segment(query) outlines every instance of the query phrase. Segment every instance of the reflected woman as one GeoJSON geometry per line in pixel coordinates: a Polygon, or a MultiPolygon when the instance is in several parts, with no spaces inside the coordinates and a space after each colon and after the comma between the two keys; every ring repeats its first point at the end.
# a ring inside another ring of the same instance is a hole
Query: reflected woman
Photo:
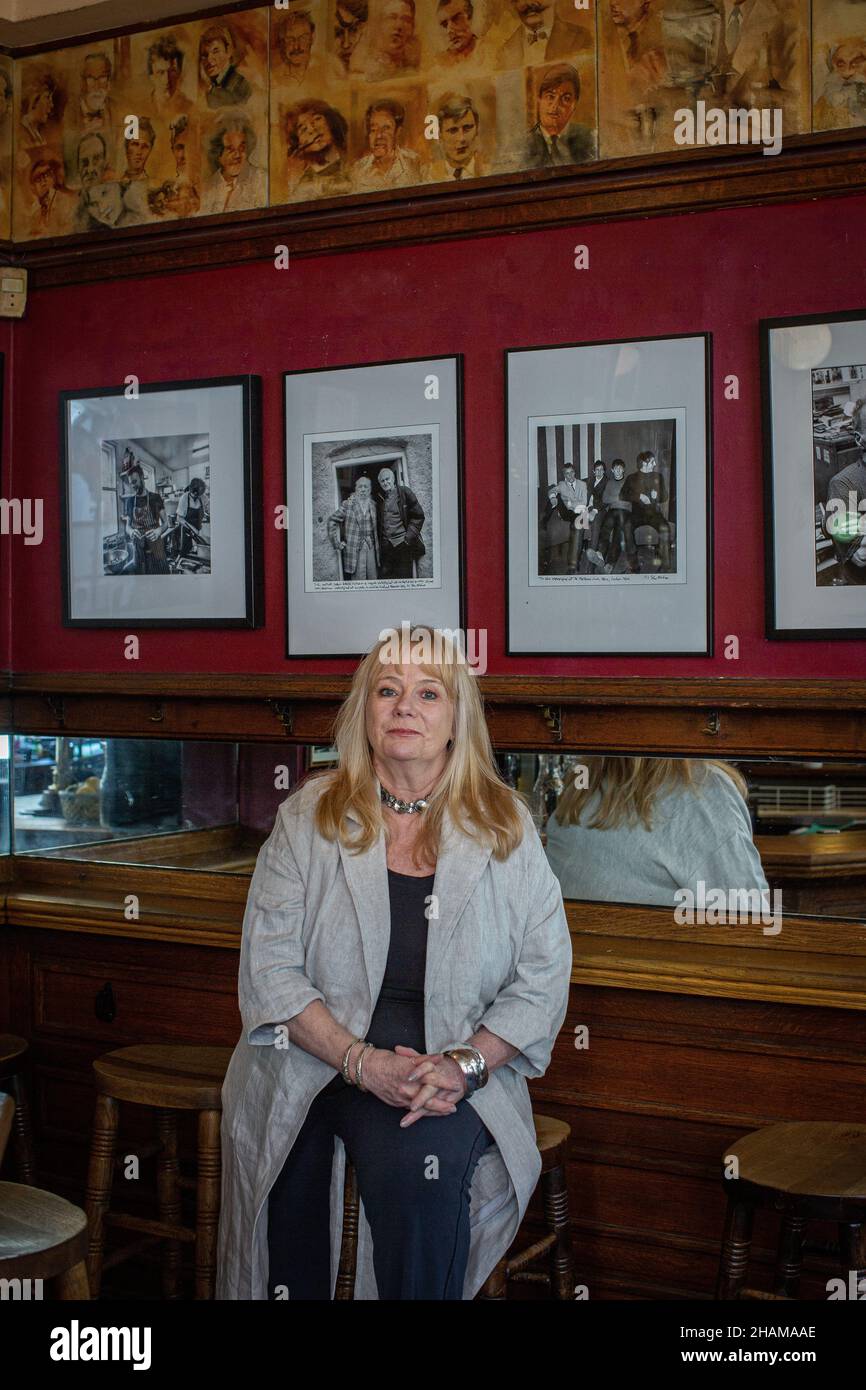
{"type": "Polygon", "coordinates": [[[571,780],[547,823],[546,854],[566,898],[676,906],[675,892],[685,887],[695,891],[699,880],[709,889],[769,890],[753,837],[746,800],[747,786],[739,771],[722,761],[633,757],[587,758],[588,778],[585,788],[571,780]]]}

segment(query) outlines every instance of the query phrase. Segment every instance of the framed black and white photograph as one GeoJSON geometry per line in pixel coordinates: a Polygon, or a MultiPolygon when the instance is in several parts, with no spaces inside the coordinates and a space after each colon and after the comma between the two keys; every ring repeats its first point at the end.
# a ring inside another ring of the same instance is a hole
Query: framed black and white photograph
{"type": "Polygon", "coordinates": [[[285,373],[285,449],[287,509],[288,656],[352,656],[367,650],[385,627],[399,628],[403,621],[452,628],[463,627],[463,590],[461,357],[444,357],[285,373]]]}
{"type": "Polygon", "coordinates": [[[69,626],[256,627],[262,623],[260,378],[245,376],[198,381],[135,385],[60,393],[60,415],[64,623],[69,626]]]}
{"type": "Polygon", "coordinates": [[[838,314],[762,321],[760,325],[764,407],[767,636],[780,639],[866,638],[866,310],[838,314]]]}
{"type": "Polygon", "coordinates": [[[707,654],[711,653],[711,463],[708,383],[710,356],[710,335],[698,335],[506,351],[506,385],[508,654],[549,655],[601,654],[645,655],[707,654]]]}

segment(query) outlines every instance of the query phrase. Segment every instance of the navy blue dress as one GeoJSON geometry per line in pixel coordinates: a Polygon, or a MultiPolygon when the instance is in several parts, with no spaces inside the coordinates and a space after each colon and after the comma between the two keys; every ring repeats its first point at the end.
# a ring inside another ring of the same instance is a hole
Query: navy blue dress
{"type": "MultiPolygon", "coordinates": [[[[314,1100],[268,1200],[269,1298],[328,1300],[330,1296],[330,1186],[335,1134],[340,1136],[356,1170],[361,1198],[373,1239],[373,1260],[379,1299],[461,1300],[469,1247],[470,1186],[475,1164],[493,1139],[472,1105],[463,1099],[451,1116],[427,1116],[402,1130],[399,1122],[408,1111],[346,1084],[339,1072],[314,1100]]],[[[435,876],[416,877],[388,870],[391,930],[386,968],[366,1040],[391,1051],[399,1044],[425,1053],[424,996],[428,919],[425,912],[435,876]]]]}

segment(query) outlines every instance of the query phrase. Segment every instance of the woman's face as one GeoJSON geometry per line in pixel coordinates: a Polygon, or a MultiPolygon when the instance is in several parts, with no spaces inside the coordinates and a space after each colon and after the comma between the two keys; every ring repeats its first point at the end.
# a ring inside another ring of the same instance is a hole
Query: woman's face
{"type": "Polygon", "coordinates": [[[442,759],[447,743],[453,732],[454,706],[440,680],[427,672],[423,666],[411,662],[403,665],[384,666],[373,687],[367,702],[366,717],[367,736],[377,758],[400,762],[435,762],[442,759]]]}

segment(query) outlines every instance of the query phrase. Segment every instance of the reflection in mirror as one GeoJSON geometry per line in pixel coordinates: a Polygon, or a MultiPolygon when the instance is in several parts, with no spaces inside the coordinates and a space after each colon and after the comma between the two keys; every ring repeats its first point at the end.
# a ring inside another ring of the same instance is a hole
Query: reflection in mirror
{"type": "Polygon", "coordinates": [[[307,765],[306,749],[291,746],[152,739],[103,739],[50,736],[14,736],[14,852],[64,858],[251,874],[259,848],[272,828],[278,806],[302,777],[307,765]]]}
{"type": "Polygon", "coordinates": [[[496,756],[503,776],[528,798],[550,862],[566,898],[677,907],[683,900],[677,890],[688,889],[699,899],[698,883],[725,893],[769,889],[772,902],[778,889],[784,912],[866,919],[866,765],[810,761],[743,761],[502,753],[496,756]]]}
{"type": "Polygon", "coordinates": [[[0,734],[0,855],[9,854],[11,837],[10,832],[11,802],[10,791],[9,763],[10,739],[8,735],[0,734]]]}

